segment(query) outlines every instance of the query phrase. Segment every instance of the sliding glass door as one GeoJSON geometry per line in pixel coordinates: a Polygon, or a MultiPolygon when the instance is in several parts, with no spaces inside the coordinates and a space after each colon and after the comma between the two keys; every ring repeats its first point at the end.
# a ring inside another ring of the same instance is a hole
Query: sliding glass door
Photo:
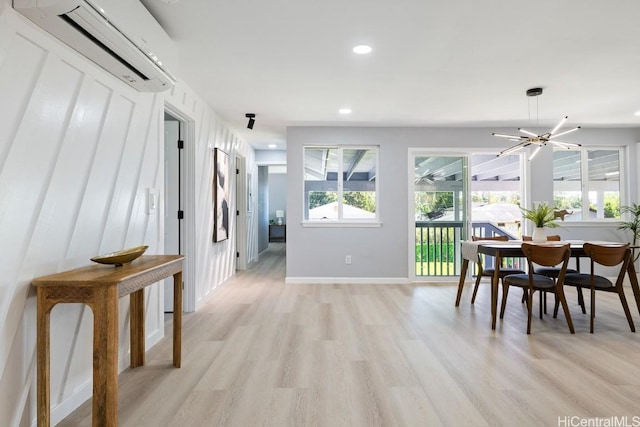
{"type": "Polygon", "coordinates": [[[429,277],[458,276],[460,269],[459,244],[460,240],[466,238],[467,222],[467,170],[468,160],[466,156],[452,155],[438,155],[414,153],[413,158],[413,217],[412,225],[415,224],[414,237],[414,261],[410,267],[416,277],[429,277]]]}

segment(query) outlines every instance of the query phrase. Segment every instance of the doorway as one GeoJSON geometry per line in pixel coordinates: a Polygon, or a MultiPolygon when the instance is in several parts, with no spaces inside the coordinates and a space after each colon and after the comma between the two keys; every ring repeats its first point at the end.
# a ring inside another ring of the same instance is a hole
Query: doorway
{"type": "Polygon", "coordinates": [[[252,214],[252,184],[253,178],[251,174],[247,174],[246,169],[246,160],[243,156],[236,155],[236,225],[235,229],[236,265],[236,270],[246,270],[248,263],[247,238],[247,225],[252,214]]]}
{"type": "MultiPolygon", "coordinates": [[[[182,153],[184,146],[183,137],[184,123],[169,113],[165,111],[164,124],[164,204],[164,254],[184,254],[183,209],[184,179],[183,175],[184,167],[184,161],[182,153]]],[[[164,280],[164,309],[165,313],[173,312],[173,278],[164,280]]]]}

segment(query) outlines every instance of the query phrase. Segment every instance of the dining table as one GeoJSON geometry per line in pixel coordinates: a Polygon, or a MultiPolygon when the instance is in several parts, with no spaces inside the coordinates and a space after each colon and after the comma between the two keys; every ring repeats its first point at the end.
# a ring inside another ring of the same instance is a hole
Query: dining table
{"type": "MultiPolygon", "coordinates": [[[[456,307],[459,303],[468,269],[469,261],[473,262],[477,262],[477,254],[483,254],[494,258],[494,274],[491,281],[491,327],[494,331],[496,327],[498,296],[498,289],[500,273],[500,268],[503,258],[512,257],[525,257],[522,248],[522,240],[511,240],[503,242],[495,241],[465,241],[461,242],[462,262],[456,301],[456,307]]],[[[564,240],[566,241],[543,242],[539,244],[563,245],[569,243],[571,251],[571,257],[576,258],[576,269],[580,272],[580,266],[579,259],[588,256],[584,251],[583,244],[586,242],[582,240],[564,240]]],[[[627,272],[638,310],[640,314],[640,289],[635,268],[634,263],[630,261],[627,272]]],[[[589,241],[592,243],[610,245],[623,245],[627,243],[614,242],[589,241]]],[[[534,243],[529,241],[526,243],[534,243]]]]}

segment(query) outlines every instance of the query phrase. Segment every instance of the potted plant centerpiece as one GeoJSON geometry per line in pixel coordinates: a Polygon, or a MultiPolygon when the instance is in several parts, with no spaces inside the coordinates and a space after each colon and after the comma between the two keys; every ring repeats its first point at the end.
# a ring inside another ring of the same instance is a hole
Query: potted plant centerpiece
{"type": "Polygon", "coordinates": [[[534,224],[535,228],[532,235],[532,241],[537,242],[542,242],[546,241],[545,228],[553,228],[560,227],[560,225],[554,221],[555,217],[553,208],[552,208],[543,202],[536,205],[535,202],[532,209],[520,207],[524,219],[528,219],[534,224]]]}

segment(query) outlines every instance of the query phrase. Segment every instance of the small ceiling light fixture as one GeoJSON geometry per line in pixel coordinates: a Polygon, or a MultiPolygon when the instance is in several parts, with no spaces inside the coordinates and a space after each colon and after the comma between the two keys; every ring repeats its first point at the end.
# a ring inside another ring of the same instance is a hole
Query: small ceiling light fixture
{"type": "MultiPolygon", "coordinates": [[[[548,143],[552,143],[562,148],[580,147],[581,144],[560,141],[553,139],[559,136],[565,135],[580,129],[580,126],[558,133],[556,133],[568,119],[566,115],[551,131],[543,134],[539,134],[520,128],[517,130],[528,136],[518,135],[513,135],[497,133],[491,133],[495,136],[518,142],[517,144],[500,152],[498,155],[500,157],[509,154],[533,144],[538,146],[537,148],[529,158],[529,160],[533,159],[543,147],[548,143]]],[[[526,95],[530,97],[537,97],[544,92],[542,88],[531,88],[526,91],[526,95]]],[[[538,121],[538,115],[537,98],[536,99],[536,126],[538,121]]],[[[531,117],[530,111],[529,116],[531,117]]]]}
{"type": "Polygon", "coordinates": [[[343,108],[339,109],[339,114],[344,115],[346,115],[351,114],[352,110],[349,108],[343,108]]]}
{"type": "Polygon", "coordinates": [[[640,116],[640,111],[637,111],[633,114],[636,116],[640,116]]]}
{"type": "Polygon", "coordinates": [[[372,47],[368,45],[358,45],[353,48],[353,51],[354,53],[363,55],[364,54],[368,54],[372,52],[372,47]]]}
{"type": "Polygon", "coordinates": [[[248,113],[244,115],[249,119],[247,126],[248,129],[253,129],[255,121],[255,117],[256,115],[252,113],[248,113]]]}
{"type": "Polygon", "coordinates": [[[273,149],[277,148],[277,145],[275,144],[270,144],[269,143],[268,148],[273,149]]]}

